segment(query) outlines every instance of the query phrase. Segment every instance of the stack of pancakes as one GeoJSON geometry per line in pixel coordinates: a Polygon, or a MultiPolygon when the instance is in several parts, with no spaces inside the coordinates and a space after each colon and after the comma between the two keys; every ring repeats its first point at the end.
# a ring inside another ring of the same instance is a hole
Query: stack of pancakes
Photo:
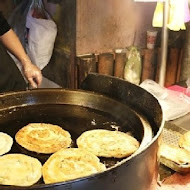
{"type": "Polygon", "coordinates": [[[160,160],[163,164],[177,172],[182,173],[186,173],[190,172],[190,131],[189,131],[179,137],[178,145],[176,146],[163,143],[161,144],[160,149],[160,160]]]}

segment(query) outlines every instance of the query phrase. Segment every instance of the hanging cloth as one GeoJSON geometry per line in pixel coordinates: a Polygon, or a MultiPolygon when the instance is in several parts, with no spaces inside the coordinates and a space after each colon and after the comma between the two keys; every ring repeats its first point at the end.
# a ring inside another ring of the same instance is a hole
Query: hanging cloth
{"type": "MultiPolygon", "coordinates": [[[[169,0],[169,18],[167,26],[169,29],[175,31],[184,30],[186,29],[185,24],[185,23],[190,21],[190,14],[188,4],[188,0],[169,0]]],[[[162,27],[163,25],[163,11],[164,3],[162,2],[157,2],[157,3],[154,14],[152,23],[153,27],[162,27]]]]}

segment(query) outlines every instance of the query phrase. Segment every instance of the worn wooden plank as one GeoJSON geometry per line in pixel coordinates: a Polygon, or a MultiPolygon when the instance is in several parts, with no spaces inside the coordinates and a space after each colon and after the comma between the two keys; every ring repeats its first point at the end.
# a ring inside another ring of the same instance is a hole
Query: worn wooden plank
{"type": "Polygon", "coordinates": [[[122,50],[116,50],[115,53],[115,57],[114,72],[114,76],[120,78],[122,78],[123,80],[124,74],[124,69],[126,62],[127,58],[126,57],[126,53],[125,51],[121,49],[122,50]]]}
{"type": "Polygon", "coordinates": [[[176,83],[180,82],[181,66],[182,66],[183,57],[184,53],[183,49],[180,49],[178,62],[177,66],[177,70],[176,83]]]}
{"type": "Polygon", "coordinates": [[[178,64],[179,54],[179,49],[177,48],[169,48],[168,57],[166,72],[165,86],[167,87],[176,83],[177,71],[178,64]]]}
{"type": "Polygon", "coordinates": [[[99,54],[98,59],[98,73],[103,74],[109,75],[113,76],[114,62],[114,54],[112,53],[101,53],[103,54],[99,54]]]}
{"type": "Polygon", "coordinates": [[[155,80],[155,73],[156,69],[155,62],[155,58],[156,50],[146,49],[144,49],[143,52],[142,67],[141,81],[143,81],[147,79],[155,80]]]}
{"type": "Polygon", "coordinates": [[[84,55],[80,56],[76,59],[78,59],[77,63],[78,65],[78,85],[79,87],[82,81],[83,81],[90,71],[91,72],[96,72],[97,70],[96,58],[94,54],[90,54],[88,55],[84,55]]]}

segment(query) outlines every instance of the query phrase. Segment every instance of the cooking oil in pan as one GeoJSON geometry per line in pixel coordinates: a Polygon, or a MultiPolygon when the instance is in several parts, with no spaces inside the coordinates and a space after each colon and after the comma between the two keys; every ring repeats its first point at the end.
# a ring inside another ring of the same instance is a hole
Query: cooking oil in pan
{"type": "MultiPolygon", "coordinates": [[[[8,110],[3,112],[3,117],[0,117],[0,131],[8,134],[14,138],[18,130],[30,123],[48,123],[57,125],[70,132],[73,143],[72,141],[72,147],[76,147],[76,139],[84,132],[88,130],[97,129],[118,130],[124,132],[130,132],[137,140],[142,141],[142,135],[139,135],[139,131],[136,132],[135,128],[133,132],[131,129],[131,121],[129,122],[127,116],[126,119],[117,117],[115,117],[109,113],[107,113],[93,109],[80,106],[70,105],[31,105],[33,106],[20,107],[15,110],[8,110]]],[[[13,147],[9,153],[21,153],[29,155],[37,158],[43,163],[48,159],[49,155],[40,154],[28,151],[17,144],[14,139],[13,147]]],[[[101,162],[105,164],[108,169],[113,166],[117,163],[123,159],[107,158],[100,158],[101,162]]],[[[136,125],[134,122],[134,126],[136,125]]]]}

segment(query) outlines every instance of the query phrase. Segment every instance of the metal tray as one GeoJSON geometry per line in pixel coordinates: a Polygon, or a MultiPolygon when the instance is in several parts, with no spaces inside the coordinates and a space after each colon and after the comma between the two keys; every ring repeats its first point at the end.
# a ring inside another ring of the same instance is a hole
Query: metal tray
{"type": "MultiPolygon", "coordinates": [[[[187,132],[187,130],[180,127],[174,124],[172,124],[168,122],[167,121],[163,129],[162,136],[162,142],[172,146],[179,147],[178,143],[179,139],[183,134],[187,132]]],[[[185,173],[190,172],[190,163],[188,164],[177,164],[177,163],[167,159],[163,157],[160,157],[160,162],[164,165],[173,170],[180,173],[185,173]]]]}

